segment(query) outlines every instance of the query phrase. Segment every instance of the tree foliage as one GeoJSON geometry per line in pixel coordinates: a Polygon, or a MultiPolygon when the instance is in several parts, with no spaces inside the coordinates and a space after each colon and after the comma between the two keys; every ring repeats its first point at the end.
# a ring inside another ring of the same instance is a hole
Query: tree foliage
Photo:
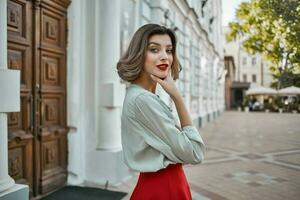
{"type": "Polygon", "coordinates": [[[297,74],[290,71],[285,71],[281,74],[273,74],[273,79],[276,81],[272,82],[271,87],[276,88],[279,84],[280,86],[280,88],[290,87],[291,86],[295,86],[300,87],[300,74],[297,74]],[[280,81],[280,84],[277,82],[280,81]]]}
{"type": "Polygon", "coordinates": [[[262,54],[271,64],[270,68],[275,78],[287,72],[290,74],[300,74],[300,0],[252,0],[248,2],[241,3],[236,12],[237,21],[229,23],[229,31],[226,36],[227,41],[232,41],[238,37],[243,40],[243,46],[247,52],[251,54],[258,53],[262,54]]]}

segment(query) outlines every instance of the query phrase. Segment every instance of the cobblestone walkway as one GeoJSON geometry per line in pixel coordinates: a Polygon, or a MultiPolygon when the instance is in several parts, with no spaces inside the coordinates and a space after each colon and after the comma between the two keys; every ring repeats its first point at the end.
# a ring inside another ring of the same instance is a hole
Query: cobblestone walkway
{"type": "MultiPolygon", "coordinates": [[[[210,123],[200,130],[207,147],[207,150],[204,163],[199,165],[185,165],[185,171],[192,190],[194,200],[296,200],[300,200],[300,114],[259,113],[225,112],[213,122],[210,123]]],[[[118,189],[130,193],[124,200],[128,199],[137,180],[137,175],[119,187],[118,189]]]]}

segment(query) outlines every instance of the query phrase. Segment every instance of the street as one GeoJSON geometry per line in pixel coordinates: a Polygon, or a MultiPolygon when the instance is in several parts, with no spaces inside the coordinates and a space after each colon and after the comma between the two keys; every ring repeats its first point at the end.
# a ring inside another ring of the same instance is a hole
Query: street
{"type": "MultiPolygon", "coordinates": [[[[186,165],[184,168],[191,187],[193,200],[206,200],[210,199],[217,200],[277,200],[282,199],[295,200],[300,198],[300,114],[256,113],[235,112],[231,111],[222,113],[220,117],[205,126],[200,131],[207,147],[207,150],[204,163],[197,165],[186,165]]],[[[130,193],[124,199],[129,199],[130,195],[137,180],[137,175],[127,182],[114,189],[130,193]]]]}

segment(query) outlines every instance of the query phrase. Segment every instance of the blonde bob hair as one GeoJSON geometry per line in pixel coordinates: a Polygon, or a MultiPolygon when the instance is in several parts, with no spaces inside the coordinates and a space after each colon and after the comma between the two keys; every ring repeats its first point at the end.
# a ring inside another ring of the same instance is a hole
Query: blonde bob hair
{"type": "Polygon", "coordinates": [[[171,68],[171,73],[174,80],[176,80],[179,76],[179,72],[181,71],[181,67],[178,60],[176,53],[176,44],[177,42],[175,34],[173,30],[157,24],[146,24],[139,28],[135,33],[132,38],[128,48],[124,55],[121,57],[117,64],[117,70],[120,77],[122,79],[125,81],[131,82],[135,80],[139,77],[144,65],[146,52],[148,47],[149,38],[154,35],[162,35],[166,34],[170,37],[172,44],[172,48],[173,62],[171,68]]]}

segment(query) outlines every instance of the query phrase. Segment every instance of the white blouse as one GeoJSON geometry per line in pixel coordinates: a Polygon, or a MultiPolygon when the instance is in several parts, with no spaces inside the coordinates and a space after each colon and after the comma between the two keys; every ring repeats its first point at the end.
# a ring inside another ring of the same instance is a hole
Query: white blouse
{"type": "Polygon", "coordinates": [[[156,95],[135,84],[131,84],[127,90],[123,106],[121,127],[122,133],[122,142],[124,159],[127,166],[133,170],[143,172],[154,172],[166,167],[170,164],[176,163],[195,164],[202,162],[204,155],[205,147],[200,134],[194,126],[186,126],[180,131],[176,126],[176,121],[169,107],[156,95]]]}

